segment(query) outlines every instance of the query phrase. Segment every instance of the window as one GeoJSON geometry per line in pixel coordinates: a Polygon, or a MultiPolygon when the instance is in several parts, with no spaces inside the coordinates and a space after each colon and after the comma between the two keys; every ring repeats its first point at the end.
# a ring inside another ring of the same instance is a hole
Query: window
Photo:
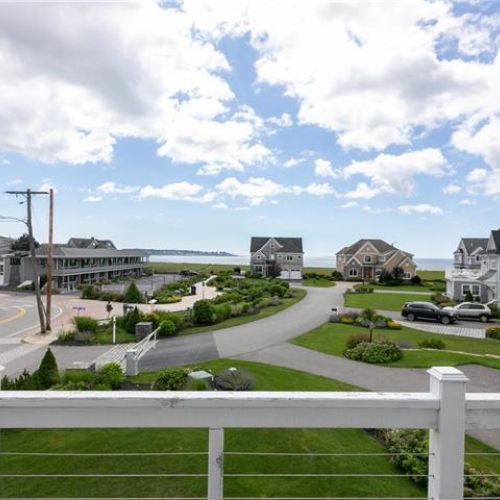
{"type": "Polygon", "coordinates": [[[480,285],[472,284],[462,284],[462,295],[465,296],[469,292],[474,296],[479,296],[480,294],[480,285]]]}
{"type": "Polygon", "coordinates": [[[357,277],[358,275],[358,270],[353,268],[349,270],[349,276],[352,277],[357,277]]]}
{"type": "Polygon", "coordinates": [[[293,256],[289,255],[287,255],[286,258],[287,261],[291,261],[293,260],[293,256]]]}
{"type": "Polygon", "coordinates": [[[481,261],[481,257],[480,255],[476,255],[475,258],[476,262],[480,262],[481,261]]]}
{"type": "Polygon", "coordinates": [[[263,266],[261,265],[258,265],[254,266],[254,272],[257,273],[262,273],[263,271],[263,266]]]}
{"type": "Polygon", "coordinates": [[[404,272],[403,277],[403,279],[411,279],[411,277],[412,277],[410,272],[404,272]]]}
{"type": "Polygon", "coordinates": [[[370,255],[365,255],[364,258],[364,262],[367,263],[371,263],[372,261],[372,256],[370,255]]]}
{"type": "Polygon", "coordinates": [[[379,259],[380,262],[385,262],[386,259],[385,256],[380,256],[379,259]]]}
{"type": "Polygon", "coordinates": [[[258,260],[261,260],[261,255],[260,254],[256,256],[257,261],[258,260]]]}

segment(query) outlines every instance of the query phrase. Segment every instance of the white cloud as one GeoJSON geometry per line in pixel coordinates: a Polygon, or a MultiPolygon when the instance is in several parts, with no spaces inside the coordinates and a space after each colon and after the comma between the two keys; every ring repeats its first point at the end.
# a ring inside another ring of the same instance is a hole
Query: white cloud
{"type": "Polygon", "coordinates": [[[212,208],[221,209],[223,209],[224,210],[229,208],[227,204],[223,202],[219,202],[212,206],[212,208]]]}
{"type": "Polygon", "coordinates": [[[224,179],[215,189],[221,194],[234,199],[238,197],[243,197],[252,206],[259,206],[267,200],[283,194],[293,194],[297,195],[304,194],[308,194],[314,196],[322,196],[335,194],[335,190],[327,183],[312,183],[306,186],[300,186],[296,185],[290,186],[285,186],[270,179],[259,177],[250,177],[247,182],[242,182],[233,177],[224,179]]]}
{"type": "Polygon", "coordinates": [[[293,121],[289,113],[282,113],[282,115],[278,117],[271,117],[267,119],[268,122],[279,127],[283,127],[284,128],[293,126],[293,121]]]}
{"type": "Polygon", "coordinates": [[[185,182],[170,183],[158,188],[148,185],[143,187],[139,190],[138,197],[141,199],[155,197],[170,200],[183,201],[187,201],[205,203],[213,202],[216,197],[215,193],[210,191],[203,193],[204,187],[198,184],[194,184],[183,181],[185,182]]]}
{"type": "Polygon", "coordinates": [[[475,200],[467,199],[463,199],[458,202],[462,205],[471,206],[476,204],[476,202],[475,200]]]}
{"type": "Polygon", "coordinates": [[[302,157],[291,157],[283,164],[285,168],[293,168],[306,161],[306,159],[302,157]]]}
{"type": "Polygon", "coordinates": [[[451,183],[449,184],[442,189],[443,193],[448,194],[454,194],[458,193],[462,191],[462,187],[456,184],[451,183]]]}
{"type": "Polygon", "coordinates": [[[14,178],[7,181],[7,185],[12,186],[14,186],[22,184],[24,181],[23,179],[19,178],[14,178]]]}
{"type": "Polygon", "coordinates": [[[443,209],[437,206],[428,204],[419,204],[415,205],[402,205],[398,207],[399,212],[406,215],[415,214],[426,214],[439,215],[443,214],[443,209]]]}
{"type": "Polygon", "coordinates": [[[93,203],[102,201],[103,197],[101,196],[88,195],[84,200],[85,202],[89,202],[93,203]]]}
{"type": "Polygon", "coordinates": [[[358,202],[354,201],[350,201],[352,202],[347,202],[339,206],[339,208],[344,209],[353,208],[357,206],[358,206],[358,202]]]}
{"type": "Polygon", "coordinates": [[[225,168],[241,170],[246,166],[267,161],[273,154],[259,141],[259,118],[239,109],[231,114],[235,95],[222,75],[231,69],[223,53],[208,38],[194,32],[191,18],[178,8],[162,8],[153,0],[139,2],[105,3],[71,2],[51,4],[4,3],[0,4],[0,54],[1,66],[0,89],[0,149],[13,151],[46,163],[63,162],[77,164],[112,161],[114,146],[118,139],[128,137],[157,140],[159,155],[169,156],[174,162],[206,165],[204,173],[213,173],[225,168]]]}
{"type": "Polygon", "coordinates": [[[137,191],[141,188],[138,186],[129,186],[116,184],[115,182],[109,181],[102,184],[97,187],[97,191],[107,194],[129,194],[137,191]]]}
{"type": "Polygon", "coordinates": [[[495,33],[499,15],[480,14],[481,23],[467,15],[454,15],[452,2],[415,0],[411,2],[364,2],[361,9],[358,2],[245,2],[241,1],[201,3],[197,0],[185,0],[183,7],[195,21],[196,26],[212,36],[241,36],[250,31],[250,41],[259,55],[255,66],[259,83],[279,87],[287,97],[296,99],[299,106],[298,123],[317,125],[335,133],[340,144],[346,147],[385,149],[389,144],[409,144],[416,130],[425,132],[449,121],[460,120],[477,113],[487,116],[500,108],[498,96],[498,61],[490,62],[450,55],[451,51],[442,56],[443,42],[459,45],[459,50],[468,55],[495,51],[498,44],[495,33]]]}
{"type": "Polygon", "coordinates": [[[43,191],[48,192],[52,189],[56,194],[58,190],[55,185],[51,179],[47,178],[46,177],[38,187],[37,190],[39,191],[43,191]]]}
{"type": "Polygon", "coordinates": [[[370,198],[378,194],[385,193],[409,195],[415,191],[416,184],[414,177],[418,175],[425,175],[438,178],[443,176],[452,171],[447,161],[439,149],[429,148],[422,150],[412,151],[398,155],[388,154],[380,154],[371,160],[361,161],[354,161],[342,170],[342,175],[347,178],[357,175],[362,175],[371,179],[373,185],[369,186],[365,183],[359,183],[356,191],[348,193],[347,197],[356,198],[370,198]]]}
{"type": "Polygon", "coordinates": [[[339,172],[334,169],[330,161],[320,158],[315,160],[314,164],[315,166],[314,172],[316,176],[323,177],[328,177],[335,178],[339,176],[339,172]]]}
{"type": "Polygon", "coordinates": [[[357,199],[370,199],[377,195],[381,193],[380,189],[376,188],[373,188],[362,182],[357,185],[356,189],[348,192],[344,195],[346,198],[357,199]]]}

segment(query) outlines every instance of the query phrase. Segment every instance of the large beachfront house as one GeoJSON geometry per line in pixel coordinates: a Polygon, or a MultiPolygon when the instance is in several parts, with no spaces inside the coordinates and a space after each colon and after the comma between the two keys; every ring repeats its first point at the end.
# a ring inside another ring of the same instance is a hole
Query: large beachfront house
{"type": "MultiPolygon", "coordinates": [[[[118,250],[110,240],[103,240],[76,238],[71,238],[67,244],[54,244],[53,249],[53,287],[65,291],[71,291],[81,284],[89,284],[126,276],[140,276],[143,272],[146,256],[141,250],[118,250]]],[[[33,260],[28,252],[13,252],[2,256],[3,285],[16,286],[34,279],[34,269],[33,260]]],[[[42,284],[45,282],[47,271],[48,247],[45,243],[35,250],[42,284]]]]}
{"type": "Polygon", "coordinates": [[[281,270],[281,278],[289,280],[300,280],[302,277],[304,252],[303,251],[302,238],[296,237],[252,237],[250,248],[250,261],[251,273],[267,276],[269,267],[277,264],[281,270]]]}
{"type": "Polygon", "coordinates": [[[411,279],[416,273],[416,264],[414,263],[412,254],[399,249],[392,245],[380,239],[361,239],[352,245],[342,248],[336,255],[336,268],[343,276],[345,280],[351,280],[376,281],[382,272],[390,273],[396,268],[402,268],[404,273],[403,278],[407,280],[411,279]]]}
{"type": "Polygon", "coordinates": [[[446,271],[446,287],[447,295],[456,300],[464,300],[469,293],[483,302],[498,300],[498,292],[500,288],[500,229],[491,231],[489,238],[463,238],[460,242],[457,249],[454,253],[454,268],[446,271]]]}

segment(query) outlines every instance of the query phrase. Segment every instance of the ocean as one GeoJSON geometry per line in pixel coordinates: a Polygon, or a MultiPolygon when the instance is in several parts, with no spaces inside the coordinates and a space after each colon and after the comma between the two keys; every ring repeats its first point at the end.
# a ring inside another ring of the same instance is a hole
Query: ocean
{"type": "MultiPolygon", "coordinates": [[[[245,265],[249,264],[249,256],[223,256],[219,257],[211,256],[157,256],[153,255],[149,258],[153,262],[163,262],[207,264],[245,265]]],[[[432,271],[437,270],[444,270],[452,267],[453,262],[452,259],[428,258],[414,258],[419,269],[432,271]]],[[[311,256],[305,255],[304,260],[305,267],[314,267],[335,268],[335,256],[311,256]]]]}

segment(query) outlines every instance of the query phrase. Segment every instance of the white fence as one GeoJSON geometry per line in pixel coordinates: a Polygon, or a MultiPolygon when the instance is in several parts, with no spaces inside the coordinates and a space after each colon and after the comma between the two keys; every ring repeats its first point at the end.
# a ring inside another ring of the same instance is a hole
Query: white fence
{"type": "Polygon", "coordinates": [[[128,376],[133,376],[139,374],[138,365],[139,361],[147,352],[155,347],[157,343],[157,336],[159,329],[158,327],[151,333],[145,337],[131,348],[126,351],[125,358],[125,371],[128,376]]]}
{"type": "MultiPolygon", "coordinates": [[[[434,500],[463,500],[464,460],[464,433],[470,429],[500,429],[500,394],[466,394],[466,377],[457,369],[441,367],[430,369],[430,389],[429,393],[275,392],[234,393],[228,392],[0,392],[0,428],[209,428],[208,473],[208,500],[223,500],[224,460],[224,428],[409,428],[430,429],[428,498],[434,500]]],[[[364,474],[352,474],[361,478],[364,474]]]]}

